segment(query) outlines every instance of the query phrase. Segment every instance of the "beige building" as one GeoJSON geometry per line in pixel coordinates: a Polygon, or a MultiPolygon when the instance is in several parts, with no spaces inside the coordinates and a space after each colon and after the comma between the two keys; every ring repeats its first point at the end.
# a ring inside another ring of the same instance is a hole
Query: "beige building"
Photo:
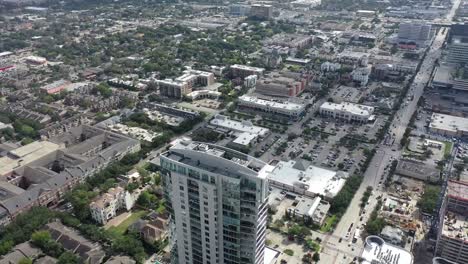
{"type": "Polygon", "coordinates": [[[101,224],[105,224],[111,219],[116,216],[117,211],[121,209],[129,211],[134,205],[134,200],[131,196],[129,192],[120,187],[108,189],[108,192],[102,195],[97,198],[90,204],[91,216],[95,221],[101,224]]]}

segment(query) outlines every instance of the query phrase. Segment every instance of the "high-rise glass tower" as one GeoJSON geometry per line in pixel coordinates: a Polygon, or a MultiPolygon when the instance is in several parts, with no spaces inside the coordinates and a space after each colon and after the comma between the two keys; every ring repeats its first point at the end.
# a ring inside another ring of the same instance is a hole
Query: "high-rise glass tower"
{"type": "Polygon", "coordinates": [[[173,263],[214,264],[263,264],[264,256],[268,192],[267,174],[274,167],[238,151],[214,145],[189,141],[181,141],[160,156],[160,162],[162,173],[162,180],[168,207],[171,214],[171,241],[173,257],[173,263]]]}

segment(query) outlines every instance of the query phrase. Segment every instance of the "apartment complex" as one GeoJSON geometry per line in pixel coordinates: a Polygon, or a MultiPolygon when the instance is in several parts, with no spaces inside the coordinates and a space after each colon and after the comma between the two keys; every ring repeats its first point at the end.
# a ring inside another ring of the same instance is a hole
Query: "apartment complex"
{"type": "Polygon", "coordinates": [[[265,69],[257,67],[255,67],[244,65],[235,64],[230,66],[230,72],[232,77],[235,78],[239,78],[243,79],[248,76],[253,75],[257,75],[258,77],[262,76],[265,70],[265,69]]]}
{"type": "Polygon", "coordinates": [[[91,216],[97,223],[105,225],[109,220],[116,216],[117,211],[123,209],[129,211],[133,206],[135,201],[129,192],[119,186],[114,188],[109,189],[105,194],[99,196],[91,202],[90,206],[91,216]]]}
{"type": "Polygon", "coordinates": [[[293,97],[297,96],[303,92],[306,88],[311,78],[311,76],[307,74],[297,73],[285,71],[280,71],[278,72],[273,72],[267,75],[262,79],[256,82],[256,87],[255,91],[260,94],[271,96],[286,97],[293,97]]]}
{"type": "MultiPolygon", "coordinates": [[[[77,184],[83,181],[112,162],[120,159],[127,154],[140,151],[140,141],[131,138],[94,127],[84,125],[73,129],[49,140],[53,143],[40,143],[45,149],[36,149],[28,163],[24,165],[8,169],[7,176],[0,177],[0,225],[7,224],[19,214],[28,210],[34,206],[54,206],[62,200],[66,192],[70,190],[77,184]]],[[[20,164],[27,151],[32,149],[25,149],[20,151],[9,151],[6,156],[10,161],[20,164]]]]}
{"type": "Polygon", "coordinates": [[[272,100],[262,99],[254,96],[244,95],[238,98],[238,105],[240,109],[246,109],[270,115],[280,116],[281,117],[294,120],[297,120],[303,116],[305,112],[306,107],[306,103],[297,102],[272,100]]]}
{"type": "Polygon", "coordinates": [[[369,122],[372,117],[374,111],[374,107],[357,104],[347,102],[343,102],[339,104],[328,102],[324,102],[320,107],[320,114],[324,116],[332,117],[332,118],[344,120],[348,122],[353,122],[364,123],[369,122]]]}
{"type": "Polygon", "coordinates": [[[213,73],[189,69],[184,71],[182,75],[174,79],[156,80],[159,87],[160,94],[164,96],[176,98],[181,98],[185,95],[190,93],[197,87],[203,87],[212,85],[215,81],[213,73]]]}
{"type": "Polygon", "coordinates": [[[250,12],[250,16],[255,18],[260,19],[268,20],[272,18],[273,12],[273,7],[272,5],[260,4],[255,4],[251,6],[250,12]]]}
{"type": "Polygon", "coordinates": [[[179,264],[188,263],[198,264],[211,263],[253,263],[258,264],[263,263],[264,259],[268,193],[267,175],[272,166],[240,152],[220,146],[189,141],[181,141],[160,156],[160,162],[164,191],[171,217],[172,233],[171,237],[173,257],[172,261],[179,264]]]}

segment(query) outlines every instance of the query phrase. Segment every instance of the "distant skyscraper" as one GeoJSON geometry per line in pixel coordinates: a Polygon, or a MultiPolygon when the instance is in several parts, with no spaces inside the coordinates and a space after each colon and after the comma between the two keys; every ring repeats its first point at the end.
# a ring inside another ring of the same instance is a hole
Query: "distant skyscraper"
{"type": "Polygon", "coordinates": [[[449,52],[447,57],[447,61],[453,63],[468,63],[468,24],[455,24],[451,26],[448,42],[449,52]]]}
{"type": "Polygon", "coordinates": [[[398,35],[398,39],[401,40],[408,41],[423,42],[429,40],[431,36],[431,25],[427,24],[405,22],[407,23],[401,23],[399,27],[398,35]]]}
{"type": "Polygon", "coordinates": [[[264,256],[268,193],[267,174],[273,167],[259,160],[242,153],[223,147],[189,141],[181,141],[160,156],[160,163],[162,170],[162,177],[165,194],[171,216],[171,238],[173,263],[207,264],[259,264],[264,262],[264,256]]]}

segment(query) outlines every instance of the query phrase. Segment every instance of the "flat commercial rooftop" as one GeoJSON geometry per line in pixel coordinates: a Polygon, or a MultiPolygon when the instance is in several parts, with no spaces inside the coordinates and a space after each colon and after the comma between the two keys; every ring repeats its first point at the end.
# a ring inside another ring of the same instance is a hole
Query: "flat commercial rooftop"
{"type": "Polygon", "coordinates": [[[280,252],[274,249],[267,247],[265,247],[264,254],[264,264],[271,264],[275,263],[278,256],[279,256],[280,252]]]}
{"type": "Polygon", "coordinates": [[[9,152],[8,155],[0,158],[0,176],[4,176],[10,173],[14,170],[20,167],[28,164],[49,154],[61,148],[61,146],[57,144],[47,141],[36,141],[34,142],[16,149],[9,152]]]}
{"type": "Polygon", "coordinates": [[[295,161],[283,162],[285,161],[280,161],[269,175],[268,178],[274,185],[281,185],[290,189],[294,189],[297,191],[302,190],[314,194],[318,194],[332,198],[339,192],[344,185],[346,180],[348,177],[348,173],[340,171],[335,171],[313,166],[305,167],[301,164],[295,161]]]}
{"type": "Polygon", "coordinates": [[[433,82],[438,83],[448,84],[450,83],[452,79],[451,74],[454,72],[455,68],[447,65],[442,65],[438,67],[437,67],[434,75],[433,82]]]}
{"type": "Polygon", "coordinates": [[[468,133],[468,118],[466,118],[455,116],[448,115],[437,113],[433,113],[433,114],[431,118],[430,128],[435,129],[447,131],[454,133],[462,132],[463,133],[468,133]]]}
{"type": "Polygon", "coordinates": [[[375,236],[370,236],[366,238],[366,244],[362,253],[361,256],[363,259],[363,264],[381,263],[404,264],[412,264],[414,260],[412,254],[404,249],[385,242],[382,238],[375,236]]]}
{"type": "Polygon", "coordinates": [[[233,120],[226,116],[220,115],[218,115],[210,121],[210,124],[213,125],[218,126],[236,131],[237,132],[245,132],[257,135],[260,137],[264,137],[265,136],[269,133],[269,129],[253,125],[251,122],[247,121],[239,121],[233,120]]]}
{"type": "Polygon", "coordinates": [[[347,102],[343,102],[340,104],[333,103],[329,102],[324,102],[319,108],[331,111],[341,111],[345,112],[350,113],[357,116],[370,116],[374,111],[374,107],[357,104],[347,102]]]}
{"type": "Polygon", "coordinates": [[[239,97],[239,101],[242,102],[246,102],[269,107],[269,108],[276,109],[297,110],[301,110],[305,109],[305,104],[294,103],[292,102],[287,101],[279,102],[268,100],[262,99],[252,96],[242,95],[244,96],[239,97]]]}

